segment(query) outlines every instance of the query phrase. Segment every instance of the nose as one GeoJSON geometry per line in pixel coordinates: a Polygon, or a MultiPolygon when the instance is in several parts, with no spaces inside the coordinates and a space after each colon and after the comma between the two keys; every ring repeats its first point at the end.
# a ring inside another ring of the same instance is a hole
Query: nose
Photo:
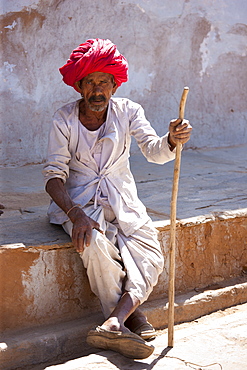
{"type": "Polygon", "coordinates": [[[96,94],[101,94],[103,89],[102,90],[102,86],[99,84],[95,84],[93,87],[93,92],[96,94]]]}

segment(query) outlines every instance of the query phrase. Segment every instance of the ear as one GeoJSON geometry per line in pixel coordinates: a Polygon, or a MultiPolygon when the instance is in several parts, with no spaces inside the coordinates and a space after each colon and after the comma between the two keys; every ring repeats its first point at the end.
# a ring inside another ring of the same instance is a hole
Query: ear
{"type": "Polygon", "coordinates": [[[114,95],[118,87],[115,81],[114,82],[112,91],[112,95],[114,95]]]}
{"type": "Polygon", "coordinates": [[[80,88],[81,84],[81,81],[76,81],[75,84],[76,90],[80,93],[82,93],[81,86],[80,88]]]}

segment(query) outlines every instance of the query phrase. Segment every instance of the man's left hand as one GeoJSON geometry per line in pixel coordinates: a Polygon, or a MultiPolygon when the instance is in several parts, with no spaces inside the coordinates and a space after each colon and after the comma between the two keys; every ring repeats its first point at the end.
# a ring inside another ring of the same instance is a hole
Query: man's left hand
{"type": "Polygon", "coordinates": [[[188,120],[175,119],[170,122],[169,129],[169,131],[168,142],[171,147],[171,151],[172,150],[176,147],[177,143],[185,144],[185,143],[189,141],[191,135],[192,127],[189,122],[188,120]]]}

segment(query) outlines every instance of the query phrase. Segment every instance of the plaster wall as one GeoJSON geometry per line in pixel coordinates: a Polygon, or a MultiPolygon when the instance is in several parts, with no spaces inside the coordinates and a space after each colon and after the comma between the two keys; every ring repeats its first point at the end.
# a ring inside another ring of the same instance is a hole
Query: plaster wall
{"type": "MultiPolygon", "coordinates": [[[[28,163],[38,163],[44,161],[49,127],[54,111],[62,105],[79,97],[77,93],[63,83],[57,69],[66,62],[72,49],[89,38],[110,38],[129,61],[129,82],[119,88],[117,95],[131,98],[144,106],[147,116],[159,134],[166,132],[169,121],[177,116],[179,101],[183,87],[189,85],[190,91],[186,108],[186,115],[194,126],[194,132],[188,147],[196,148],[239,145],[246,142],[247,94],[247,23],[247,2],[243,0],[204,0],[200,1],[192,0],[97,0],[93,1],[81,0],[3,0],[1,10],[1,45],[2,49],[0,65],[1,85],[0,165],[22,165],[28,163]]],[[[134,143],[131,151],[138,150],[134,143]]]]}

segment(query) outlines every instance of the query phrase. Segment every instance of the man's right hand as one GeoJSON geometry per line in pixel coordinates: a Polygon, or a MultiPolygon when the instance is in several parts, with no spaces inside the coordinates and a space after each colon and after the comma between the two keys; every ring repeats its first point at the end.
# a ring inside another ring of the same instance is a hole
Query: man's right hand
{"type": "Polygon", "coordinates": [[[72,235],[72,241],[75,247],[78,252],[83,252],[85,246],[89,246],[92,236],[92,229],[95,229],[102,233],[104,232],[100,230],[100,225],[95,221],[86,215],[84,211],[79,207],[75,207],[74,203],[65,189],[63,181],[59,178],[52,178],[47,182],[46,187],[47,192],[58,206],[68,215],[73,224],[72,235]]]}
{"type": "Polygon", "coordinates": [[[95,229],[102,233],[99,223],[98,223],[91,218],[86,215],[84,211],[80,208],[79,207],[75,207],[74,209],[70,211],[69,216],[73,224],[72,235],[72,242],[78,253],[83,252],[84,248],[89,246],[91,241],[92,235],[92,229],[95,229]]]}

